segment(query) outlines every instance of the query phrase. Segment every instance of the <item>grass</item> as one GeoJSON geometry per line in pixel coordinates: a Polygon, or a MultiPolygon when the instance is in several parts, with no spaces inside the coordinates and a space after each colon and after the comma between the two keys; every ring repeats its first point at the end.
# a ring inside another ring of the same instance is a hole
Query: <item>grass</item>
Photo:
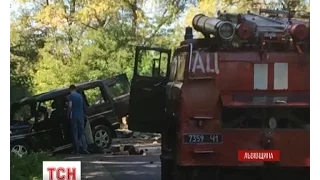
{"type": "Polygon", "coordinates": [[[11,152],[10,163],[10,179],[13,180],[41,180],[42,178],[42,167],[43,161],[52,161],[59,160],[60,158],[53,156],[50,155],[46,153],[34,153],[20,157],[12,153],[11,152]]]}

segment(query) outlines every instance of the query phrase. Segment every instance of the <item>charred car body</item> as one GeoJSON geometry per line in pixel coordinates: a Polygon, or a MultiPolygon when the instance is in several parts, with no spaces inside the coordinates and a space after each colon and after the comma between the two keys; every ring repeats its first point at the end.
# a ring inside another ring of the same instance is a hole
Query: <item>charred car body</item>
{"type": "MultiPolygon", "coordinates": [[[[22,154],[32,151],[51,149],[58,151],[71,148],[72,146],[70,127],[66,112],[67,104],[66,96],[70,93],[67,87],[62,89],[58,89],[31,97],[25,98],[11,105],[11,124],[10,128],[11,134],[11,151],[22,154]]],[[[88,120],[90,125],[86,132],[88,144],[93,148],[100,151],[108,148],[112,144],[112,139],[115,135],[115,129],[119,128],[120,124],[119,119],[127,115],[128,110],[130,86],[126,75],[122,74],[106,80],[100,80],[77,84],[78,91],[84,98],[87,108],[87,112],[88,120]]]]}
{"type": "Polygon", "coordinates": [[[309,30],[303,21],[296,21],[291,17],[278,19],[261,14],[284,13],[272,10],[261,10],[260,15],[251,13],[244,14],[218,13],[218,18],[211,18],[200,14],[194,17],[193,22],[194,29],[202,33],[205,37],[200,39],[193,39],[191,26],[186,28],[185,41],[174,51],[172,60],[169,65],[171,51],[166,49],[143,47],[137,47],[133,79],[131,83],[131,88],[128,125],[130,130],[149,132],[162,132],[162,180],[177,179],[231,179],[240,178],[252,179],[269,177],[275,179],[309,179],[310,135],[309,127],[310,121],[310,83],[309,30]],[[278,159],[267,161],[259,159],[244,161],[240,150],[260,152],[268,150],[278,152],[278,159]],[[140,67],[149,63],[150,72],[146,74],[146,68],[140,67]],[[152,54],[155,58],[148,58],[146,54],[152,54]]]}

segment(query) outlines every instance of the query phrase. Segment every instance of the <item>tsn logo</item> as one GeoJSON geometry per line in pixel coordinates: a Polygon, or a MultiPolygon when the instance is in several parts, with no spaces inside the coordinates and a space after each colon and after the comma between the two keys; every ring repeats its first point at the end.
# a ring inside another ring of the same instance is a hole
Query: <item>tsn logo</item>
{"type": "Polygon", "coordinates": [[[81,180],[81,162],[79,161],[44,161],[43,164],[43,180],[81,180]]]}

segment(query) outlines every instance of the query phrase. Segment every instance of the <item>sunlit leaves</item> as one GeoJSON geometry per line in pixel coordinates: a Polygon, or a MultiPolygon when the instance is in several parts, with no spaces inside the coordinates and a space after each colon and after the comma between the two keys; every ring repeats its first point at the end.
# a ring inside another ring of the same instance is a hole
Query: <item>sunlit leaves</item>
{"type": "Polygon", "coordinates": [[[192,26],[192,20],[195,15],[200,13],[210,16],[215,16],[218,9],[230,12],[243,12],[250,9],[254,0],[140,0],[67,0],[16,0],[24,3],[23,10],[16,13],[10,26],[11,36],[11,74],[15,84],[26,85],[33,85],[27,88],[32,89],[35,94],[74,83],[107,78],[125,72],[131,77],[132,73],[134,57],[134,49],[136,45],[157,46],[174,49],[178,46],[183,39],[185,26],[192,26]]]}
{"type": "Polygon", "coordinates": [[[61,28],[66,25],[67,21],[66,19],[67,15],[66,13],[63,5],[57,4],[59,5],[49,5],[40,10],[38,14],[35,18],[39,24],[39,26],[47,27],[60,28],[61,28]]]}
{"type": "Polygon", "coordinates": [[[105,23],[105,20],[110,18],[112,17],[116,17],[117,14],[122,4],[116,1],[108,0],[86,0],[82,2],[82,8],[78,9],[78,10],[75,14],[75,20],[77,20],[82,23],[88,25],[100,25],[101,22],[105,23]]]}

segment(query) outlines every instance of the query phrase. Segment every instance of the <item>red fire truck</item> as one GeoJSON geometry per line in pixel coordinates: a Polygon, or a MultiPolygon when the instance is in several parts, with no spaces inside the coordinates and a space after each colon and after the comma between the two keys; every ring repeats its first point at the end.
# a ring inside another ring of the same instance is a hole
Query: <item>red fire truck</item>
{"type": "Polygon", "coordinates": [[[217,17],[213,18],[200,14],[195,16],[193,20],[193,29],[203,34],[204,38],[194,38],[191,26],[186,28],[185,39],[174,51],[171,60],[171,51],[163,48],[137,47],[131,89],[128,125],[131,130],[143,132],[157,132],[162,133],[162,152],[161,157],[162,169],[162,180],[177,179],[181,180],[194,179],[226,180],[243,179],[309,179],[310,135],[310,83],[309,28],[304,21],[295,19],[290,12],[264,9],[258,14],[249,12],[245,14],[219,13],[217,17]]]}

